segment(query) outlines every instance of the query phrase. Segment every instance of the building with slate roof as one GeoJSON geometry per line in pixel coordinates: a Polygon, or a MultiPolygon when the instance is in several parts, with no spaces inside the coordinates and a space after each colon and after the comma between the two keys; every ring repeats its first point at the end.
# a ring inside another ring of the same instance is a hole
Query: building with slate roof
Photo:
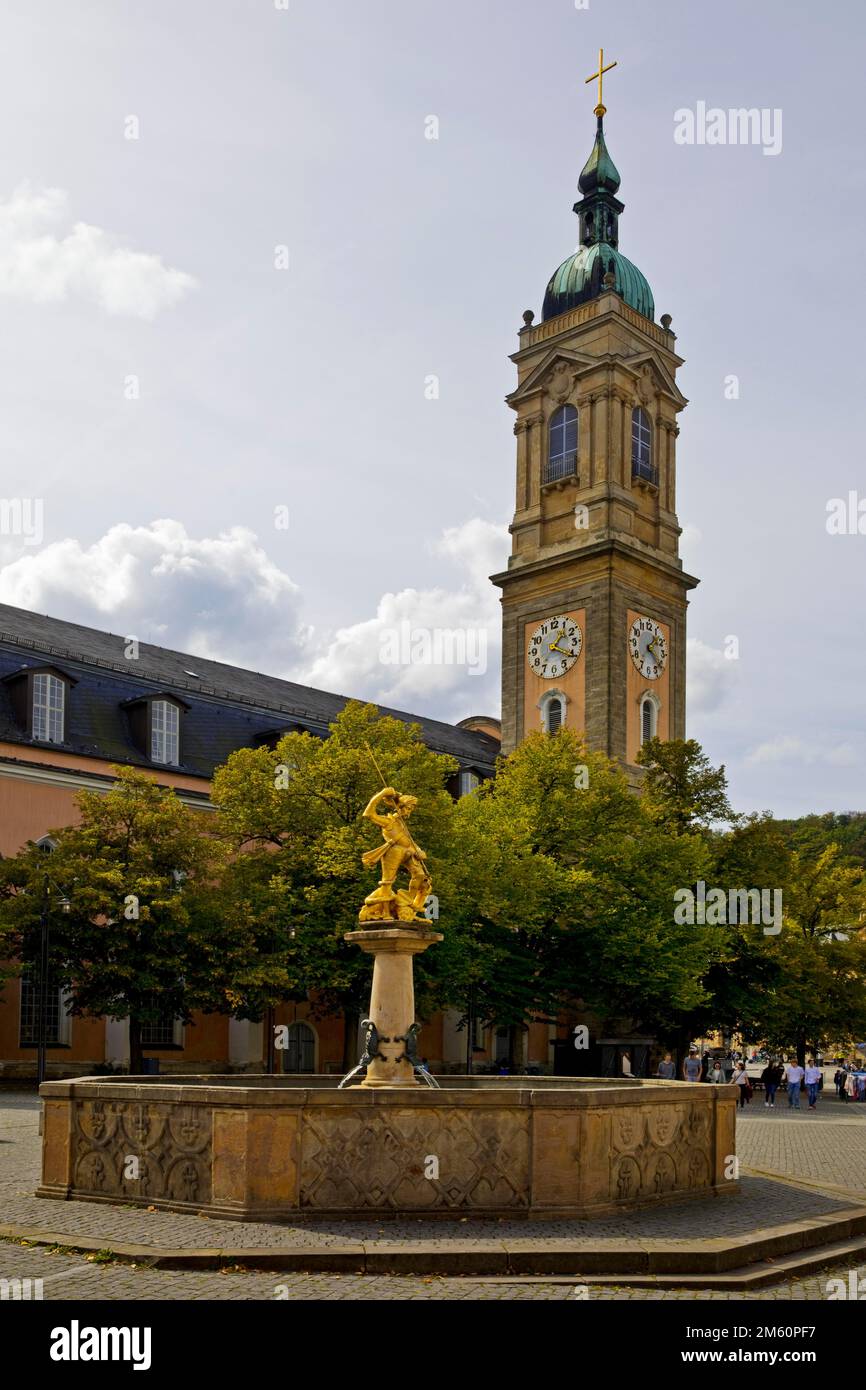
{"type": "MultiPolygon", "coordinates": [[[[211,773],[237,749],[275,743],[285,732],[303,730],[324,738],[349,697],[0,604],[0,855],[14,854],[31,840],[49,847],[48,830],[75,820],[75,796],[83,789],[106,788],[111,782],[113,764],[147,769],[191,806],[208,807],[211,773]]],[[[261,1069],[263,1026],[214,1016],[199,1017],[186,1029],[170,1020],[149,1030],[147,1048],[173,1070],[261,1069]]],[[[86,1074],[105,1062],[122,1065],[128,1055],[126,1025],[116,1020],[67,1019],[59,995],[50,1001],[49,1075],[86,1074]]],[[[460,768],[450,787],[456,797],[493,774],[499,749],[497,720],[479,717],[453,724],[381,706],[382,713],[418,726],[429,749],[455,758],[460,768]]],[[[34,1074],[37,1030],[35,985],[27,978],[9,981],[0,1008],[0,1078],[34,1074]]],[[[339,1069],[343,1056],[342,1019],[306,1022],[307,1005],[287,1005],[274,1020],[289,1027],[290,1044],[283,1059],[292,1070],[339,1069]]],[[[440,1019],[427,1040],[426,1056],[442,1056],[440,1019]]]]}

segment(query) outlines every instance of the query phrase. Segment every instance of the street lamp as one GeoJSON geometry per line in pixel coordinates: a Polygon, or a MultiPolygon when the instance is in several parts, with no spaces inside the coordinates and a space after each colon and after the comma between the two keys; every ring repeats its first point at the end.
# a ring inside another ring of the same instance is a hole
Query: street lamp
{"type": "MultiPolygon", "coordinates": [[[[48,873],[43,875],[43,890],[40,913],[40,958],[38,1004],[37,1065],[37,1090],[46,1079],[47,1017],[49,954],[49,910],[52,886],[48,873]]],[[[57,903],[65,913],[70,910],[70,900],[61,890],[56,889],[60,894],[57,903]]]]}

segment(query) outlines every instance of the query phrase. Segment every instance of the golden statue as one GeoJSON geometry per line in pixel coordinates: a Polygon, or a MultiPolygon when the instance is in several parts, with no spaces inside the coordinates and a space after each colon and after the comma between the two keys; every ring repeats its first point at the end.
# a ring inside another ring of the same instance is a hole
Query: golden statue
{"type": "Polygon", "coordinates": [[[367,869],[381,863],[381,880],[379,886],[367,897],[359,915],[360,922],[427,921],[422,910],[433,885],[426,863],[426,853],[417,846],[408,829],[407,820],[417,805],[417,797],[399,794],[393,787],[386,787],[373,796],[362,814],[381,827],[384,844],[363,854],[362,861],[367,869]],[[401,868],[409,875],[408,889],[394,890],[394,881],[401,868]],[[378,807],[384,801],[391,809],[385,814],[380,813],[378,807]]]}

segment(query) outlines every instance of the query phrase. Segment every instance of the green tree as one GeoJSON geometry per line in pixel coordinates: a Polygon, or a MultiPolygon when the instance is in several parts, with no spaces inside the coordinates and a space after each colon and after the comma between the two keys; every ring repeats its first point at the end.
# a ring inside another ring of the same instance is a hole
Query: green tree
{"type": "Polygon", "coordinates": [[[866,877],[862,868],[845,860],[838,845],[831,844],[816,857],[794,850],[784,902],[785,924],[779,940],[769,948],[779,963],[779,982],[766,998],[764,1016],[768,1035],[780,1046],[782,1037],[795,1046],[801,1066],[807,1050],[813,1051],[833,1039],[847,1043],[860,1039],[866,1029],[866,877]]]}
{"type": "Polygon", "coordinates": [[[234,1008],[250,1017],[261,1017],[263,1010],[289,998],[310,998],[316,1015],[342,1011],[346,1021],[346,1066],[354,1062],[355,1023],[369,1002],[370,958],[342,938],[358,926],[358,912],[376,879],[362,864],[361,855],[375,844],[378,831],[360,816],[374,792],[386,782],[420,799],[411,822],[412,833],[428,854],[435,890],[448,844],[453,801],[444,786],[457,767],[453,759],[433,753],[422,743],[419,726],[380,715],[375,706],[351,701],[334,721],[325,740],[306,733],[287,733],[274,749],[239,750],[214,775],[212,797],[220,812],[221,827],[238,854],[227,867],[220,890],[229,920],[243,922],[259,943],[256,956],[233,976],[234,1008]]]}
{"type": "Polygon", "coordinates": [[[766,815],[745,817],[730,833],[714,838],[713,882],[725,888],[756,888],[781,893],[782,926],[734,922],[718,929],[725,942],[725,956],[711,967],[704,980],[711,998],[702,1014],[692,1020],[696,1035],[716,1026],[741,1033],[746,1041],[763,1041],[780,1050],[795,1050],[802,1065],[806,1054],[833,1040],[849,1042],[861,1038],[866,1021],[866,948],[863,924],[866,911],[863,869],[843,856],[838,845],[816,846],[811,837],[803,850],[794,850],[787,828],[766,815]]]}
{"type": "Polygon", "coordinates": [[[710,860],[703,836],[673,833],[630,789],[620,769],[602,754],[592,752],[570,731],[562,730],[554,736],[533,734],[501,765],[497,779],[457,807],[456,827],[474,832],[468,851],[462,930],[483,944],[506,940],[517,950],[523,980],[518,1003],[527,1009],[550,1011],[577,997],[601,1017],[629,1018],[636,1026],[670,1021],[704,997],[700,979],[712,946],[710,934],[698,926],[678,926],[674,919],[675,891],[699,878],[710,860]]]}
{"type": "Polygon", "coordinates": [[[725,767],[713,768],[699,743],[694,739],[664,741],[654,737],[643,744],[637,756],[637,763],[645,769],[641,797],[654,816],[677,834],[687,834],[699,829],[707,829],[716,823],[733,821],[734,814],[728,800],[725,767]]]}
{"type": "Polygon", "coordinates": [[[143,773],[120,767],[112,769],[116,780],[106,793],[81,792],[78,798],[79,824],[50,832],[57,846],[50,858],[33,843],[0,866],[0,926],[6,955],[28,962],[38,959],[40,909],[45,898],[65,894],[65,910],[52,912],[50,928],[50,968],[52,981],[69,992],[71,1014],[129,1018],[131,1070],[142,1070],[141,1025],[173,1016],[189,1023],[192,1010],[221,1006],[220,982],[227,976],[226,941],[222,920],[214,911],[210,886],[221,865],[221,848],[214,834],[213,817],[187,808],[172,791],[163,789],[143,773]],[[46,895],[46,876],[52,888],[46,895]]]}

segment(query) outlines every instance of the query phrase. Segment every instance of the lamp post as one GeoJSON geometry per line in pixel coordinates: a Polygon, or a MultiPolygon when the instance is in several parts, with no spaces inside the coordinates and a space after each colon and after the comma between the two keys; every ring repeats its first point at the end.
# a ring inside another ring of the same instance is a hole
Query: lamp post
{"type": "Polygon", "coordinates": [[[47,977],[49,950],[48,923],[48,896],[50,891],[48,876],[45,874],[40,914],[40,956],[38,1006],[37,1063],[37,1091],[46,1078],[47,1010],[47,977]]]}
{"type": "Polygon", "coordinates": [[[467,1021],[466,1075],[472,1075],[475,1016],[475,986],[474,981],[470,986],[467,1021]]]}
{"type": "MultiPolygon", "coordinates": [[[[48,873],[43,875],[43,889],[40,912],[40,954],[38,1006],[37,1057],[37,1090],[46,1079],[47,1065],[47,1013],[49,958],[49,910],[52,885],[48,873]]],[[[58,901],[62,909],[68,912],[70,905],[68,897],[61,893],[58,901]]]]}

